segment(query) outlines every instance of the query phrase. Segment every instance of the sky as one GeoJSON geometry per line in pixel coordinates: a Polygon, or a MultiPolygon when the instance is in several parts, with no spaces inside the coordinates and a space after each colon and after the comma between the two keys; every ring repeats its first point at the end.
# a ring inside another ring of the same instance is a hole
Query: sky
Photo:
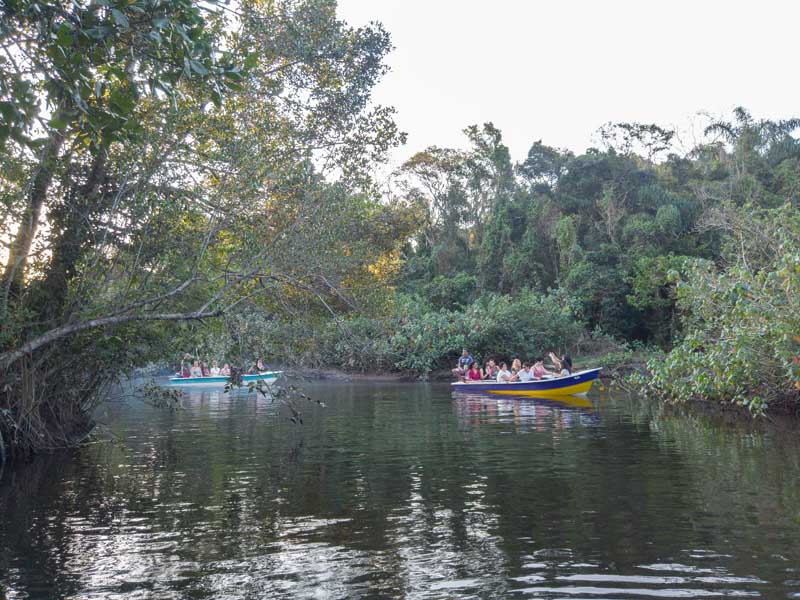
{"type": "Polygon", "coordinates": [[[396,106],[398,126],[408,134],[408,143],[391,157],[394,164],[429,146],[465,147],[462,130],[468,125],[490,121],[500,128],[515,160],[522,160],[534,141],[579,152],[595,144],[597,128],[608,122],[641,122],[676,127],[686,150],[701,137],[707,114],[727,117],[735,106],[744,106],[758,118],[783,118],[800,115],[800,79],[796,65],[800,3],[792,1],[642,0],[339,0],[339,17],[355,27],[377,20],[390,32],[395,50],[387,57],[391,70],[373,91],[376,102],[396,106]]]}

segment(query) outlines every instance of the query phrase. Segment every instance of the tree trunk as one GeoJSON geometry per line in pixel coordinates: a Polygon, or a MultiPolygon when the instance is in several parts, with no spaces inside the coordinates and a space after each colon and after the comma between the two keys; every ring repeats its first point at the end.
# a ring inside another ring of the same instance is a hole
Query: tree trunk
{"type": "Polygon", "coordinates": [[[69,282],[74,275],[76,265],[81,255],[81,251],[87,241],[90,215],[96,211],[98,202],[102,200],[100,192],[100,188],[105,177],[108,152],[105,147],[101,147],[93,159],[86,181],[74,192],[66,193],[64,212],[59,221],[60,227],[56,234],[52,244],[52,256],[47,272],[44,288],[48,299],[42,315],[42,319],[52,319],[62,316],[69,282]]]}
{"type": "Polygon", "coordinates": [[[64,140],[64,136],[59,132],[52,132],[46,144],[42,151],[39,164],[32,180],[26,208],[15,237],[9,248],[8,259],[3,273],[2,282],[3,297],[6,302],[11,298],[18,297],[22,289],[27,261],[35,235],[37,231],[41,215],[53,177],[56,160],[64,140]]]}

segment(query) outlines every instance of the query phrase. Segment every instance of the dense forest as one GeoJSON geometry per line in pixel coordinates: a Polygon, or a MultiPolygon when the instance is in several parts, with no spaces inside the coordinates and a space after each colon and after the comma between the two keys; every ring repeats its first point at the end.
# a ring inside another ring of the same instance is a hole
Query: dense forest
{"type": "Polygon", "coordinates": [[[600,130],[598,146],[578,155],[535,141],[523,162],[513,162],[499,130],[489,123],[465,128],[465,149],[432,147],[409,158],[384,187],[372,175],[404,137],[393,121],[393,108],[372,104],[371,89],[384,73],[391,41],[380,24],[355,29],[338,20],[333,0],[242,1],[232,6],[187,0],[137,0],[58,3],[22,0],[2,5],[0,36],[0,259],[0,449],[22,453],[78,443],[92,428],[91,410],[120,376],[148,363],[170,363],[184,348],[242,363],[259,354],[276,363],[364,370],[400,370],[422,375],[449,365],[464,345],[482,359],[539,354],[551,348],[585,358],[645,352],[655,355],[643,387],[659,397],[680,400],[698,397],[747,405],[754,411],[797,400],[800,221],[797,216],[800,146],[794,134],[800,122],[761,120],[738,108],[728,119],[709,120],[702,143],[680,151],[675,132],[652,124],[610,123],[600,130]]]}

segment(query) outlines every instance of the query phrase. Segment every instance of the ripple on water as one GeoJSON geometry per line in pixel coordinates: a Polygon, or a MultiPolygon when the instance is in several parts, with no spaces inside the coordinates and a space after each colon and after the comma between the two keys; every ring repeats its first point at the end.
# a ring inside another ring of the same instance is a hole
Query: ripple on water
{"type": "MultiPolygon", "coordinates": [[[[563,549],[546,549],[536,552],[537,557],[550,557],[554,560],[523,563],[522,569],[533,571],[530,575],[514,577],[513,581],[524,586],[513,589],[513,594],[528,597],[554,597],[560,595],[571,597],[652,597],[675,598],[734,597],[759,597],[763,591],[757,588],[769,583],[759,577],[728,575],[723,567],[705,568],[677,563],[657,563],[642,565],[636,568],[645,573],[613,573],[610,569],[600,570],[600,565],[560,560],[570,551],[563,549]],[[655,571],[666,573],[662,575],[646,574],[655,571]]],[[[714,553],[703,553],[706,557],[714,553]]]]}
{"type": "Polygon", "coordinates": [[[798,444],[785,448],[739,439],[706,423],[671,419],[609,398],[579,403],[479,397],[456,400],[434,386],[323,385],[308,394],[326,401],[326,409],[305,408],[305,426],[292,427],[277,404],[245,396],[190,394],[181,411],[163,412],[139,406],[115,407],[111,422],[125,444],[90,448],[0,488],[0,587],[8,600],[69,600],[312,598],[630,598],[800,597],[798,577],[800,525],[795,522],[800,472],[783,458],[800,455],[798,444]]]}

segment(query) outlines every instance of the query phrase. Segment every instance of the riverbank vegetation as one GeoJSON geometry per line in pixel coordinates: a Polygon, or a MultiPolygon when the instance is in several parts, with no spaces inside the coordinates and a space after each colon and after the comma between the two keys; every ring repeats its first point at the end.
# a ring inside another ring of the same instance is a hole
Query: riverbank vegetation
{"type": "Polygon", "coordinates": [[[796,120],[761,120],[738,108],[729,120],[709,120],[702,140],[685,148],[673,131],[649,124],[608,124],[599,131],[597,146],[579,154],[534,141],[525,159],[515,163],[492,123],[466,127],[466,149],[431,147],[409,158],[382,189],[371,178],[389,149],[403,142],[390,109],[370,102],[371,89],[384,73],[390,37],[378,24],[355,30],[337,19],[333,1],[241,2],[235,7],[181,0],[62,4],[25,0],[3,7],[0,35],[0,197],[3,270],[0,285],[0,448],[20,454],[73,444],[92,430],[91,410],[121,373],[192,349],[241,362],[261,353],[276,362],[366,370],[404,370],[422,375],[449,365],[464,346],[481,357],[532,356],[553,348],[580,356],[657,349],[665,358],[651,363],[648,392],[675,400],[703,398],[746,405],[755,412],[797,401],[800,229],[797,218],[800,161],[796,120]]]}

